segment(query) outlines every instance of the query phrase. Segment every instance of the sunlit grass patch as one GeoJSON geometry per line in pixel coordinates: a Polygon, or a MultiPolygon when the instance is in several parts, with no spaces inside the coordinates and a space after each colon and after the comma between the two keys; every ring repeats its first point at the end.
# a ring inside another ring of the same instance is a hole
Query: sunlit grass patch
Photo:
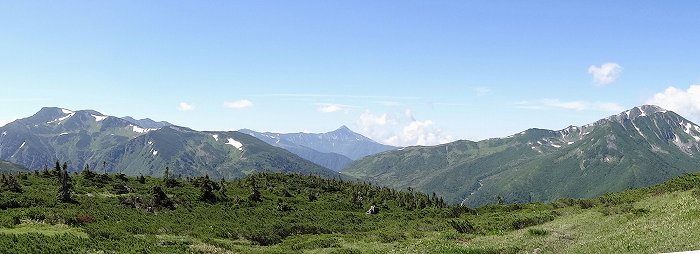
{"type": "Polygon", "coordinates": [[[70,234],[79,237],[86,238],[89,236],[79,228],[73,227],[63,224],[50,224],[34,221],[26,220],[19,224],[11,228],[0,228],[0,234],[25,234],[34,233],[43,234],[49,236],[61,235],[66,234],[70,234]]]}

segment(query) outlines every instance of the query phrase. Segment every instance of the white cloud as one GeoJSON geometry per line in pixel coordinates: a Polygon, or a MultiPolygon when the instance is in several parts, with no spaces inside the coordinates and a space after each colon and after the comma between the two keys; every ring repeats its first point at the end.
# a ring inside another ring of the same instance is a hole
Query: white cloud
{"type": "Polygon", "coordinates": [[[342,111],[348,112],[352,107],[352,106],[340,104],[324,103],[317,103],[317,111],[324,113],[332,113],[342,111]]]}
{"type": "Polygon", "coordinates": [[[360,115],[359,122],[360,127],[365,128],[371,128],[375,126],[384,126],[388,124],[391,120],[388,115],[388,114],[385,113],[381,115],[375,115],[367,111],[360,115]]]}
{"type": "Polygon", "coordinates": [[[518,108],[535,109],[563,109],[580,111],[587,110],[618,112],[623,111],[624,107],[616,103],[608,102],[593,102],[577,100],[578,101],[562,101],[558,99],[544,99],[537,101],[526,101],[520,102],[516,104],[518,108]]]}
{"type": "Polygon", "coordinates": [[[662,92],[656,94],[645,102],[648,104],[653,104],[675,112],[686,117],[695,122],[700,121],[700,85],[692,85],[686,90],[680,89],[672,86],[667,88],[662,92]]]}
{"type": "Polygon", "coordinates": [[[443,133],[439,128],[435,127],[433,120],[416,120],[411,110],[406,109],[402,117],[393,117],[386,113],[376,115],[366,111],[358,118],[358,124],[362,132],[369,137],[382,143],[397,146],[433,145],[455,141],[452,137],[443,133]]]}
{"type": "Polygon", "coordinates": [[[414,116],[413,115],[412,111],[410,109],[406,109],[404,113],[405,117],[409,119],[411,121],[416,121],[414,116]]]}
{"type": "Polygon", "coordinates": [[[178,107],[180,111],[190,111],[194,110],[194,105],[186,103],[187,102],[181,102],[180,104],[179,102],[179,107],[178,107]]]}
{"type": "Polygon", "coordinates": [[[253,106],[253,104],[250,100],[244,99],[240,100],[239,100],[231,102],[224,102],[224,107],[235,109],[240,109],[249,108],[253,106]]]}
{"type": "Polygon", "coordinates": [[[598,85],[607,85],[612,83],[618,79],[622,72],[622,68],[619,64],[615,63],[605,63],[600,66],[591,65],[588,69],[588,73],[593,75],[593,81],[598,85]]]}

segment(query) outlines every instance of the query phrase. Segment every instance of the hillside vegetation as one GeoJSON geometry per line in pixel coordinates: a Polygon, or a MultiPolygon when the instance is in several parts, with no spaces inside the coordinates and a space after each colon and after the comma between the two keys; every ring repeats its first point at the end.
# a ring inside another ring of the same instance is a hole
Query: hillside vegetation
{"type": "Polygon", "coordinates": [[[435,192],[450,203],[460,203],[472,207],[496,203],[499,199],[507,203],[550,202],[560,198],[591,198],[607,193],[657,184],[683,174],[692,172],[700,168],[700,127],[676,114],[658,107],[646,105],[629,110],[581,127],[572,126],[558,131],[537,129],[531,129],[503,138],[495,138],[477,142],[461,141],[426,147],[410,147],[366,157],[345,169],[342,173],[390,187],[402,189],[409,187],[425,192],[435,192]]]}
{"type": "Polygon", "coordinates": [[[0,253],[310,253],[533,253],[618,253],[622,252],[649,253],[699,249],[700,225],[700,174],[685,175],[656,186],[608,194],[594,199],[562,199],[549,204],[535,203],[507,205],[490,205],[472,209],[458,206],[447,207],[440,197],[420,193],[412,190],[398,191],[377,186],[295,174],[259,173],[233,181],[214,180],[207,177],[176,179],[167,173],[161,178],[98,174],[90,171],[70,175],[70,199],[62,203],[57,197],[61,184],[60,170],[4,175],[0,184],[0,253]],[[365,213],[373,204],[380,209],[376,215],[365,213]]]}

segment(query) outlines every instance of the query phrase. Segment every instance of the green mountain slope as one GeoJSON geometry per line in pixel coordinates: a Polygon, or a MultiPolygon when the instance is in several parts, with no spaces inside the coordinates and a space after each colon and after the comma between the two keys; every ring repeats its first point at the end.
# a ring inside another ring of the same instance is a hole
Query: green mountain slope
{"type": "Polygon", "coordinates": [[[110,150],[105,154],[97,156],[94,161],[107,160],[109,165],[115,165],[107,171],[119,171],[131,175],[136,175],[140,174],[158,176],[162,175],[164,167],[169,167],[175,175],[198,176],[207,174],[215,178],[238,178],[252,173],[265,171],[310,174],[331,178],[340,176],[339,174],[303,159],[283,149],[271,146],[251,136],[238,132],[201,132],[177,126],[167,126],[160,129],[146,133],[110,150]]]}
{"type": "Polygon", "coordinates": [[[4,161],[0,161],[0,174],[11,173],[22,172],[26,172],[29,170],[21,166],[10,162],[4,161]]]}
{"type": "Polygon", "coordinates": [[[269,145],[248,135],[237,132],[201,132],[182,127],[169,125],[159,128],[146,128],[124,119],[105,115],[92,110],[73,111],[59,108],[43,108],[33,116],[15,121],[0,128],[0,158],[33,169],[39,169],[52,165],[58,160],[67,162],[70,171],[80,171],[88,164],[94,171],[121,172],[132,175],[148,175],[161,176],[167,166],[174,175],[197,176],[206,174],[218,178],[241,177],[254,172],[265,171],[313,174],[325,177],[339,177],[339,174],[309,162],[289,152],[269,145]]]}
{"type": "Polygon", "coordinates": [[[700,168],[699,152],[700,127],[676,114],[654,106],[641,106],[581,127],[572,126],[559,131],[532,129],[505,138],[484,140],[479,142],[461,141],[430,147],[411,147],[367,157],[348,167],[343,173],[397,188],[412,187],[423,192],[436,192],[450,202],[474,206],[497,202],[498,198],[506,202],[550,201],[562,197],[593,197],[609,192],[651,185],[700,168]]]}

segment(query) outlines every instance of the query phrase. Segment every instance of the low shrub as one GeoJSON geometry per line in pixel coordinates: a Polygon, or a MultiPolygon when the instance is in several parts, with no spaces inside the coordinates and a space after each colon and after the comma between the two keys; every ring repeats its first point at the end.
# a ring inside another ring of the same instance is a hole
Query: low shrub
{"type": "Polygon", "coordinates": [[[535,236],[544,236],[549,234],[549,232],[547,230],[541,229],[532,228],[528,230],[528,232],[529,234],[535,236]]]}
{"type": "Polygon", "coordinates": [[[474,227],[471,223],[467,221],[462,221],[452,220],[448,222],[452,227],[460,233],[473,233],[476,231],[474,227]]]}

